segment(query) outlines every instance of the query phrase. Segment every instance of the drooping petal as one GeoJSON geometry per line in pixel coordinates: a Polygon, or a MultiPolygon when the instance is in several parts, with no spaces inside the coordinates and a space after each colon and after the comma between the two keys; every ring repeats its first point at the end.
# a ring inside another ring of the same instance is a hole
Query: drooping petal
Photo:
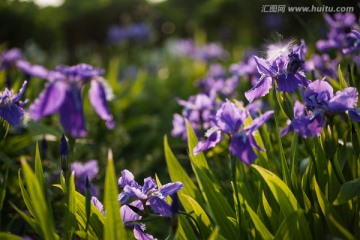
{"type": "Polygon", "coordinates": [[[68,87],[65,83],[60,81],[55,81],[57,82],[52,82],[47,84],[44,89],[39,96],[30,107],[29,110],[30,116],[36,121],[40,120],[44,116],[52,114],[59,110],[60,107],[65,101],[66,92],[68,91],[68,87]]]}
{"type": "Polygon", "coordinates": [[[147,233],[145,233],[143,229],[142,229],[140,225],[135,225],[134,230],[134,237],[138,240],[156,240],[156,238],[155,238],[151,235],[147,233]]]}
{"type": "MultiPolygon", "coordinates": [[[[113,117],[110,112],[109,109],[107,102],[105,89],[101,82],[97,80],[92,80],[91,82],[91,86],[89,92],[89,96],[90,102],[94,109],[97,114],[104,120],[108,122],[113,122],[113,117]]],[[[108,126],[113,126],[111,125],[110,125],[108,126]]]]}
{"type": "Polygon", "coordinates": [[[196,155],[200,153],[201,152],[214,147],[218,143],[220,142],[221,138],[221,131],[217,130],[218,131],[215,131],[208,137],[206,141],[199,141],[197,145],[194,149],[194,154],[196,155]]]}
{"type": "Polygon", "coordinates": [[[233,133],[238,131],[238,130],[246,119],[247,117],[247,111],[240,109],[238,106],[226,99],[226,102],[222,104],[219,110],[217,111],[216,116],[216,124],[222,132],[229,134],[233,133]]]}
{"type": "Polygon", "coordinates": [[[239,158],[240,160],[249,165],[254,162],[257,157],[257,156],[252,148],[252,147],[249,140],[246,135],[239,135],[232,138],[230,144],[229,149],[232,155],[233,155],[239,158]]]}
{"type": "Polygon", "coordinates": [[[44,67],[40,65],[33,65],[28,62],[29,61],[24,60],[20,60],[16,62],[17,67],[26,74],[32,76],[44,79],[46,79],[48,75],[49,71],[44,67]]]}
{"type": "Polygon", "coordinates": [[[273,77],[276,73],[275,69],[273,69],[273,68],[265,59],[254,56],[254,58],[256,62],[259,73],[264,74],[262,75],[273,77]]]}
{"type": "Polygon", "coordinates": [[[135,213],[130,207],[126,205],[122,205],[120,209],[120,212],[123,222],[127,225],[130,226],[133,224],[129,223],[131,224],[126,224],[128,222],[139,220],[141,219],[141,216],[135,213]]]}
{"type": "Polygon", "coordinates": [[[167,217],[171,216],[171,214],[170,205],[164,200],[156,196],[154,196],[147,200],[146,204],[150,206],[153,212],[162,216],[166,216],[167,217]]]}
{"type": "Polygon", "coordinates": [[[294,92],[300,85],[301,87],[302,82],[293,75],[295,74],[289,73],[283,73],[278,76],[278,80],[277,82],[278,86],[277,90],[279,91],[286,92],[294,92]]]}
{"type": "Polygon", "coordinates": [[[357,89],[352,87],[348,87],[348,88],[338,91],[336,93],[334,97],[329,100],[328,106],[329,110],[333,111],[334,112],[339,112],[343,113],[347,110],[355,108],[357,104],[358,98],[358,94],[357,89]]]}
{"type": "Polygon", "coordinates": [[[2,118],[8,122],[10,124],[15,127],[19,125],[24,114],[24,110],[20,107],[15,104],[9,103],[8,103],[1,106],[0,107],[0,118],[2,118]]]}
{"type": "Polygon", "coordinates": [[[249,129],[250,134],[257,129],[263,125],[274,113],[275,112],[271,110],[266,112],[257,118],[253,120],[251,124],[247,129],[249,129]]]}
{"type": "Polygon", "coordinates": [[[105,215],[105,213],[103,205],[96,197],[92,196],[91,201],[92,204],[104,215],[105,215]]]}
{"type": "Polygon", "coordinates": [[[320,113],[316,114],[312,113],[312,114],[306,117],[296,118],[291,122],[291,124],[295,132],[305,138],[311,137],[315,137],[320,135],[326,121],[326,118],[323,113],[320,113]]]}
{"type": "Polygon", "coordinates": [[[60,117],[60,121],[64,129],[74,137],[85,137],[87,133],[85,125],[85,121],[83,113],[83,109],[81,99],[80,89],[73,87],[72,86],[71,90],[66,91],[65,101],[63,103],[60,107],[59,111],[60,117]]]}
{"type": "Polygon", "coordinates": [[[272,84],[272,78],[270,77],[264,77],[252,88],[249,90],[245,92],[245,96],[250,103],[253,102],[254,99],[264,96],[269,93],[270,88],[271,90],[272,84]]]}
{"type": "Polygon", "coordinates": [[[350,109],[348,112],[349,115],[351,119],[357,122],[360,122],[360,109],[350,109]]]}
{"type": "Polygon", "coordinates": [[[169,183],[164,185],[159,188],[160,193],[165,197],[166,197],[175,193],[182,189],[184,187],[183,183],[179,182],[175,182],[173,183],[169,183]]]}

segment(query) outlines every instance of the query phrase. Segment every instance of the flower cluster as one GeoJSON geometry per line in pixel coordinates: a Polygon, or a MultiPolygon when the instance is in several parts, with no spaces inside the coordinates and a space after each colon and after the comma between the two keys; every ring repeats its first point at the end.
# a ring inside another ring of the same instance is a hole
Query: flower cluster
{"type": "Polygon", "coordinates": [[[109,28],[107,35],[108,42],[113,44],[118,43],[129,41],[133,41],[144,42],[148,41],[150,37],[150,30],[149,26],[143,23],[135,23],[126,26],[114,25],[109,28]]]}

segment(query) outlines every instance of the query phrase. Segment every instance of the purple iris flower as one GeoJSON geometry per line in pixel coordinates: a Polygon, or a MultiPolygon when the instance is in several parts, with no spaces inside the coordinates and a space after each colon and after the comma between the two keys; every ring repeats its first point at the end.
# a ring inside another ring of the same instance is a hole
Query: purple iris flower
{"type": "Polygon", "coordinates": [[[301,68],[304,62],[302,55],[302,51],[303,43],[298,48],[293,51],[292,50],[288,51],[289,46],[285,45],[286,46],[272,46],[268,54],[268,58],[266,59],[261,58],[254,56],[257,66],[258,70],[261,75],[260,79],[256,85],[251,89],[245,92],[245,96],[250,103],[256,98],[262,97],[268,93],[275,81],[278,87],[276,90],[286,92],[294,92],[298,87],[302,85],[307,86],[308,82],[305,77],[303,71],[302,73],[301,68]]]}
{"type": "MultiPolygon", "coordinates": [[[[85,194],[86,190],[86,177],[90,181],[94,179],[98,173],[99,169],[97,160],[90,160],[85,163],[79,162],[75,162],[71,164],[71,171],[74,172],[75,182],[76,187],[79,192],[85,194]]],[[[91,185],[90,186],[90,192],[92,196],[97,196],[99,192],[98,190],[95,186],[91,185]]]]}
{"type": "Polygon", "coordinates": [[[13,48],[0,53],[0,71],[9,69],[10,67],[15,65],[17,61],[22,59],[23,57],[21,50],[16,48],[13,48]]]}
{"type": "Polygon", "coordinates": [[[158,188],[156,183],[153,178],[149,177],[145,178],[143,186],[139,185],[134,179],[133,174],[127,170],[123,170],[122,175],[119,179],[118,184],[124,189],[119,195],[119,200],[122,205],[126,204],[130,200],[135,199],[140,200],[143,205],[143,209],[146,206],[150,206],[151,210],[156,214],[167,217],[171,216],[171,211],[170,206],[165,200],[168,196],[181,190],[184,186],[181,182],[169,183],[162,186],[158,188]]]}
{"type": "Polygon", "coordinates": [[[200,60],[206,62],[211,62],[215,60],[223,60],[227,59],[229,54],[223,48],[221,44],[215,43],[211,43],[195,48],[195,52],[193,52],[193,58],[197,60],[200,60]]]}
{"type": "Polygon", "coordinates": [[[53,72],[49,73],[48,78],[49,82],[46,84],[45,88],[39,96],[30,107],[29,111],[32,118],[36,121],[40,120],[42,117],[59,112],[61,123],[64,129],[74,137],[83,137],[87,134],[83,112],[81,92],[82,89],[85,84],[90,83],[89,97],[91,105],[92,105],[95,111],[102,119],[106,121],[107,127],[111,129],[114,125],[113,117],[110,113],[107,103],[107,89],[105,84],[106,82],[101,76],[104,71],[86,64],[80,64],[73,66],[59,66],[53,72]]]}
{"type": "Polygon", "coordinates": [[[290,131],[293,131],[305,138],[310,137],[315,137],[320,135],[322,130],[325,125],[327,118],[332,118],[335,114],[348,112],[350,117],[355,121],[360,121],[360,113],[359,109],[356,109],[358,98],[358,93],[356,88],[350,87],[344,89],[333,93],[333,89],[329,83],[323,80],[316,80],[309,84],[303,95],[305,106],[297,101],[294,107],[294,118],[286,128],[282,130],[281,135],[283,136],[290,131]]]}
{"type": "Polygon", "coordinates": [[[251,50],[245,54],[244,60],[237,63],[232,64],[230,67],[230,72],[234,75],[240,77],[245,77],[254,87],[258,81],[261,76],[257,68],[257,64],[253,56],[255,51],[251,50]]]}
{"type": "Polygon", "coordinates": [[[20,101],[20,99],[24,93],[27,85],[27,81],[25,81],[19,91],[19,93],[15,94],[14,91],[7,88],[5,88],[4,92],[0,93],[0,118],[4,119],[5,120],[10,124],[15,127],[20,124],[22,118],[24,114],[23,106],[27,103],[27,100],[23,102],[24,101],[20,101]]]}
{"type": "Polygon", "coordinates": [[[105,212],[103,204],[94,196],[92,196],[91,201],[91,202],[105,217],[105,212]]]}
{"type": "Polygon", "coordinates": [[[217,112],[215,122],[215,126],[208,130],[205,136],[208,138],[204,141],[200,141],[194,149],[194,154],[196,155],[205,150],[215,147],[221,140],[221,133],[224,133],[230,136],[230,141],[229,150],[231,154],[237,157],[246,164],[250,164],[254,162],[257,157],[253,149],[253,146],[260,151],[265,151],[256,142],[254,138],[253,133],[267,121],[272,115],[274,111],[268,111],[259,117],[253,120],[251,124],[245,127],[244,124],[249,115],[248,111],[241,109],[236,105],[228,100],[225,101],[217,112]]]}
{"type": "Polygon", "coordinates": [[[324,76],[328,76],[335,79],[338,75],[338,71],[337,68],[339,63],[339,59],[336,58],[332,60],[328,54],[323,54],[319,55],[317,54],[313,54],[310,59],[306,61],[304,65],[304,69],[309,72],[313,72],[315,77],[320,78],[324,76]]]}
{"type": "Polygon", "coordinates": [[[335,13],[332,18],[328,13],[324,15],[326,21],[330,27],[330,31],[328,32],[326,40],[319,40],[316,44],[317,49],[320,51],[327,51],[332,49],[336,49],[340,50],[343,54],[346,54],[346,50],[343,52],[343,49],[348,49],[351,45],[352,47],[357,39],[350,35],[349,34],[353,28],[359,30],[360,28],[359,24],[357,23],[355,14],[351,13],[335,13]]]}
{"type": "Polygon", "coordinates": [[[214,94],[208,95],[201,93],[190,97],[188,101],[182,100],[181,99],[177,100],[178,104],[184,107],[183,112],[182,110],[182,115],[178,114],[174,114],[173,121],[173,125],[172,136],[177,137],[182,137],[183,141],[187,139],[186,126],[185,119],[187,119],[194,130],[198,135],[204,129],[210,128],[214,123],[210,120],[215,112],[216,102],[214,94]]]}

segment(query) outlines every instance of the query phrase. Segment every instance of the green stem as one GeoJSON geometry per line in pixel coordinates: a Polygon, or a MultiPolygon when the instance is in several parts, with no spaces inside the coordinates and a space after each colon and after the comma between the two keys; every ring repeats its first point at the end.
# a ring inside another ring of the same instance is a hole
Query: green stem
{"type": "Polygon", "coordinates": [[[241,216],[240,209],[240,202],[238,194],[238,190],[236,178],[236,165],[237,161],[233,156],[229,155],[231,171],[232,182],[234,189],[234,193],[236,201],[235,210],[236,208],[237,221],[240,226],[240,214],[241,216]]]}

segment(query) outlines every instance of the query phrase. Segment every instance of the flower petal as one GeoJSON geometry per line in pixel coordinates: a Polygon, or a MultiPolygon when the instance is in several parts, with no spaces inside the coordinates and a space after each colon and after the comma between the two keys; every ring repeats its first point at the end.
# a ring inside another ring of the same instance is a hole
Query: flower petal
{"type": "MultiPolygon", "coordinates": [[[[97,80],[92,80],[91,82],[91,86],[89,92],[89,96],[90,102],[94,109],[97,114],[104,120],[110,123],[114,122],[113,121],[113,117],[110,112],[109,109],[107,102],[105,89],[101,82],[97,80]]],[[[113,125],[109,125],[107,126],[111,126],[113,125]]]]}
{"type": "Polygon", "coordinates": [[[165,197],[166,197],[175,193],[182,189],[185,186],[180,182],[175,182],[173,183],[169,183],[164,185],[159,188],[160,193],[165,197]]]}
{"type": "Polygon", "coordinates": [[[233,133],[238,131],[247,117],[247,111],[240,109],[238,106],[226,99],[226,102],[222,104],[219,110],[217,111],[216,116],[216,124],[222,132],[229,134],[233,133]]]}
{"type": "Polygon", "coordinates": [[[351,119],[357,122],[360,122],[360,109],[352,109],[348,111],[348,113],[351,119]]]}
{"type": "Polygon", "coordinates": [[[254,162],[257,157],[257,156],[254,151],[247,136],[243,135],[238,135],[240,136],[233,137],[231,140],[230,144],[229,149],[231,153],[232,154],[248,165],[254,162]]]}
{"type": "Polygon", "coordinates": [[[313,114],[306,117],[297,118],[292,121],[291,124],[292,125],[295,132],[305,138],[311,137],[315,137],[320,135],[324,126],[326,121],[326,117],[321,113],[317,113],[319,114],[313,114]]]}
{"type": "Polygon", "coordinates": [[[276,73],[276,72],[265,59],[254,56],[255,61],[257,65],[258,72],[266,76],[270,76],[273,77],[276,73]]]}
{"type": "Polygon", "coordinates": [[[143,229],[142,229],[140,225],[135,225],[134,230],[134,237],[138,240],[155,240],[157,239],[152,236],[152,235],[145,233],[143,229]]]}
{"type": "Polygon", "coordinates": [[[355,108],[357,104],[358,98],[358,94],[357,89],[352,87],[347,88],[340,91],[337,91],[334,97],[329,100],[328,106],[329,110],[333,111],[334,112],[339,112],[343,113],[347,110],[355,108]]]}
{"type": "Polygon", "coordinates": [[[171,216],[171,214],[170,205],[164,200],[156,196],[154,196],[147,200],[146,204],[150,206],[153,212],[162,216],[166,216],[167,217],[171,216]]]}
{"type": "Polygon", "coordinates": [[[279,75],[277,83],[278,85],[277,91],[287,92],[294,92],[302,83],[301,81],[294,76],[294,74],[290,73],[283,73],[279,75]]]}
{"type": "Polygon", "coordinates": [[[20,124],[22,118],[24,114],[24,110],[15,104],[10,103],[2,106],[0,106],[0,118],[2,118],[8,122],[10,124],[15,127],[20,124]]]}
{"type": "Polygon", "coordinates": [[[271,90],[272,84],[272,78],[270,77],[264,77],[252,88],[249,90],[245,92],[245,96],[250,103],[253,102],[254,99],[264,96],[269,93],[270,88],[271,90]]]}
{"type": "Polygon", "coordinates": [[[206,141],[199,141],[197,145],[194,149],[194,154],[196,155],[208,149],[212,148],[217,145],[216,144],[220,142],[221,138],[221,133],[218,129],[218,131],[213,132],[207,139],[206,141]]]}
{"type": "Polygon", "coordinates": [[[251,124],[248,128],[250,130],[250,134],[251,133],[263,125],[274,113],[275,112],[271,110],[266,112],[257,118],[253,120],[251,124]]]}
{"type": "Polygon", "coordinates": [[[59,110],[60,118],[61,123],[64,129],[74,137],[85,137],[87,133],[85,125],[85,121],[83,113],[83,109],[81,99],[80,89],[76,88],[77,87],[72,87],[71,91],[66,91],[65,101],[64,101],[59,110]]]}

